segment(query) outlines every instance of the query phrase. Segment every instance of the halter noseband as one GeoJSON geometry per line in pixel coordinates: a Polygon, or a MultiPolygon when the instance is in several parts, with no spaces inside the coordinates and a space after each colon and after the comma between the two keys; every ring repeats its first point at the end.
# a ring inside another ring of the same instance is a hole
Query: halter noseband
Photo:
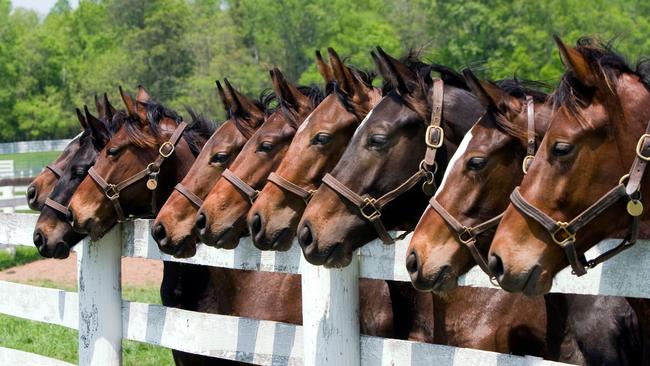
{"type": "Polygon", "coordinates": [[[230,169],[225,169],[222,173],[222,178],[224,178],[230,183],[241,193],[249,200],[251,204],[253,204],[260,192],[241,179],[234,173],[230,169]]]}
{"type": "Polygon", "coordinates": [[[299,186],[293,183],[274,172],[272,172],[267,179],[269,181],[273,183],[279,187],[301,198],[306,203],[308,203],[313,195],[317,191],[313,189],[309,190],[299,186]]]}
{"type": "MultiPolygon", "coordinates": [[[[429,200],[429,204],[447,224],[453,231],[458,242],[466,246],[477,264],[492,280],[496,279],[493,272],[488,268],[487,261],[481,254],[476,245],[479,235],[497,226],[504,214],[502,213],[475,226],[465,226],[450,213],[433,197],[429,200]]],[[[535,154],[535,130],[534,107],[534,102],[532,96],[526,96],[527,108],[527,154],[522,163],[522,171],[526,174],[529,166],[535,154]]]]}
{"type": "Polygon", "coordinates": [[[53,164],[49,164],[45,166],[45,168],[52,172],[55,176],[57,180],[63,175],[63,171],[59,168],[53,164]]]}
{"type": "Polygon", "coordinates": [[[421,161],[418,171],[397,187],[378,198],[367,195],[361,196],[350,189],[329,173],[324,176],[323,183],[342,196],[358,208],[361,215],[373,225],[379,237],[384,244],[393,244],[395,240],[403,238],[406,233],[397,238],[391,237],[381,219],[381,209],[399,196],[408,191],[424,178],[422,188],[425,194],[431,195],[435,190],[434,175],[437,169],[435,159],[437,151],[444,143],[444,131],[441,126],[444,91],[444,82],[440,79],[434,79],[432,90],[432,110],[430,123],[427,127],[425,134],[425,142],[427,147],[424,159],[421,161]]]}
{"type": "Polygon", "coordinates": [[[152,213],[156,212],[156,196],[155,194],[158,183],[158,177],[162,162],[174,153],[177,144],[188,124],[182,121],[177,127],[168,141],[163,142],[159,148],[159,156],[144,169],[130,177],[116,184],[111,184],[105,181],[92,166],[87,173],[101,189],[113,205],[117,214],[119,223],[127,220],[119,200],[121,191],[135,183],[147,177],[149,178],[146,183],[147,188],[152,191],[152,196],[151,203],[152,213]]]}
{"type": "Polygon", "coordinates": [[[578,276],[586,274],[588,268],[592,268],[635,244],[638,237],[640,216],[643,212],[643,205],[641,201],[639,188],[646,168],[647,163],[650,159],[650,120],[644,134],[639,138],[636,148],[636,154],[629,173],[621,178],[618,185],[602,196],[594,203],[569,222],[557,221],[527,201],[521,194],[518,187],[513,191],[510,197],[512,204],[516,207],[525,215],[534,220],[547,230],[553,242],[562,248],[572,268],[572,273],[578,276]],[[575,246],[576,233],[608,208],[618,202],[622,198],[628,198],[627,211],[632,218],[632,222],[625,238],[615,247],[603,253],[591,260],[587,261],[583,254],[578,256],[575,246]]]}
{"type": "Polygon", "coordinates": [[[183,196],[191,202],[197,209],[201,207],[203,203],[203,200],[191,191],[181,183],[179,183],[173,188],[177,191],[183,196]]]}

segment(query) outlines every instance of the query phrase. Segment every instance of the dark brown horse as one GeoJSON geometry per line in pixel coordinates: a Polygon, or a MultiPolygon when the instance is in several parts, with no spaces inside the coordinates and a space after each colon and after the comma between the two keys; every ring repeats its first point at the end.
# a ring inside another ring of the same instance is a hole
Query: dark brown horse
{"type": "Polygon", "coordinates": [[[311,111],[320,103],[324,96],[317,87],[299,88],[286,81],[278,69],[274,69],[271,74],[274,89],[280,105],[277,109],[252,136],[232,163],[230,170],[226,170],[207,195],[197,215],[196,228],[203,243],[221,248],[231,249],[237,246],[239,239],[247,233],[245,217],[260,189],[264,186],[267,177],[277,166],[284,156],[292,139],[300,125],[311,111]]]}
{"type": "MultiPolygon", "coordinates": [[[[50,194],[64,170],[68,166],[70,161],[80,147],[80,139],[83,134],[79,134],[69,143],[59,157],[45,167],[41,173],[31,182],[26,191],[26,195],[28,204],[31,209],[37,211],[41,210],[46,199],[50,194]]],[[[99,114],[99,118],[105,121],[110,119],[115,112],[108,99],[106,93],[101,101],[95,95],[95,103],[99,114]]],[[[86,131],[87,127],[85,119],[79,112],[77,115],[78,119],[84,131],[86,131]]]]}
{"type": "Polygon", "coordinates": [[[95,118],[85,107],[85,117],[78,110],[79,118],[84,118],[87,128],[79,138],[79,147],[71,157],[48,198],[46,199],[35,227],[34,234],[34,243],[43,257],[65,258],[69,257],[70,249],[85,237],[85,235],[76,233],[66,219],[67,211],[67,203],[94,163],[98,155],[110,138],[120,127],[126,117],[125,111],[111,112],[104,116],[105,121],[95,118]]]}
{"type": "Polygon", "coordinates": [[[195,254],[198,237],[193,229],[197,211],[208,193],[220,177],[223,170],[228,167],[270,112],[269,104],[274,100],[273,95],[262,95],[259,101],[252,100],[233,88],[229,81],[225,80],[226,90],[217,82],[218,91],[227,114],[228,118],[210,138],[197,157],[190,170],[171,195],[159,212],[152,226],[152,235],[163,252],[179,257],[190,257],[195,254]]]}
{"type": "Polygon", "coordinates": [[[255,246],[262,250],[288,250],[292,243],[299,220],[313,191],[320,186],[322,177],[333,168],[340,157],[356,128],[364,117],[381,100],[381,91],[372,86],[372,79],[366,74],[345,65],[332,48],[328,49],[330,65],[327,64],[317,51],[317,63],[320,73],[333,90],[316,108],[303,123],[293,139],[284,158],[260,193],[248,214],[248,225],[255,246]]]}

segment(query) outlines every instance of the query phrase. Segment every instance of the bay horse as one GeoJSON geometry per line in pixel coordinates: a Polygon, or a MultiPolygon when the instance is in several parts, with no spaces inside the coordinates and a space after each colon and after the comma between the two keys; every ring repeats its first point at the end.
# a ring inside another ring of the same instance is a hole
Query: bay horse
{"type": "Polygon", "coordinates": [[[98,155],[110,138],[120,127],[126,117],[125,111],[113,111],[108,114],[104,114],[103,120],[98,119],[89,112],[88,108],[84,106],[85,116],[77,109],[77,113],[80,119],[84,119],[87,127],[79,138],[79,147],[71,157],[61,174],[51,193],[45,201],[35,227],[33,242],[43,257],[52,257],[60,259],[67,258],[71,248],[83,239],[86,235],[76,233],[66,219],[67,211],[67,203],[94,163],[98,155]]]}
{"type": "MultiPolygon", "coordinates": [[[[425,291],[432,290],[441,293],[453,293],[457,286],[457,278],[478,262],[484,263],[498,219],[509,203],[508,193],[520,182],[528,167],[526,163],[535,152],[535,148],[546,132],[552,111],[546,95],[532,88],[536,83],[505,79],[496,84],[478,81],[471,71],[466,70],[465,75],[470,88],[485,107],[486,112],[465,137],[449,164],[442,183],[417,226],[408,249],[407,269],[416,288],[425,291]],[[476,245],[479,253],[469,250],[471,245],[476,245]],[[464,227],[469,231],[458,230],[464,227]]],[[[634,365],[639,363],[638,326],[633,310],[624,298],[561,294],[550,294],[545,296],[547,319],[546,335],[548,358],[567,363],[594,365],[634,365]],[[605,316],[613,321],[601,321],[605,316]]],[[[538,306],[536,299],[521,299],[521,294],[507,294],[504,298],[512,297],[512,302],[528,307],[538,306]]]]}
{"type": "Polygon", "coordinates": [[[276,68],[270,71],[272,82],[279,104],[277,110],[269,116],[263,124],[252,136],[232,163],[230,168],[224,171],[221,177],[207,195],[197,214],[195,226],[201,240],[204,244],[220,248],[231,249],[236,247],[240,238],[247,234],[245,217],[257,195],[266,182],[267,175],[275,169],[282,159],[297,130],[306,117],[323,100],[323,93],[316,87],[298,87],[286,81],[280,70],[276,68]]]}
{"type": "MultiPolygon", "coordinates": [[[[35,211],[40,211],[42,208],[46,199],[51,193],[53,188],[63,173],[63,170],[69,165],[69,161],[73,158],[80,147],[80,140],[83,133],[87,128],[85,118],[79,113],[77,113],[78,120],[82,128],[82,132],[71,140],[60,155],[51,163],[45,166],[43,170],[36,176],[28,186],[26,192],[27,201],[29,208],[35,211]]],[[[95,95],[95,102],[99,118],[105,121],[110,120],[115,111],[109,101],[105,93],[102,101],[95,95]]]]}
{"type": "Polygon", "coordinates": [[[227,114],[227,119],[209,139],[199,154],[188,172],[161,208],[152,226],[151,233],[161,251],[179,257],[192,257],[196,252],[196,247],[198,240],[194,227],[196,214],[207,194],[221,176],[222,171],[230,165],[245,144],[273,110],[269,107],[275,99],[273,94],[262,93],[258,102],[237,91],[225,78],[225,90],[218,81],[217,87],[222,103],[227,114]]]}
{"type": "Polygon", "coordinates": [[[335,165],[360,122],[381,98],[381,90],[372,86],[372,77],[368,74],[345,65],[333,48],[328,48],[330,65],[324,61],[320,53],[316,50],[316,60],[319,72],[332,90],[303,123],[293,139],[282,161],[268,179],[270,183],[264,186],[248,213],[247,221],[254,245],[261,250],[273,250],[286,251],[291,247],[300,218],[313,191],[320,186],[322,177],[335,165]]]}
{"type": "MultiPolygon", "coordinates": [[[[467,131],[485,111],[480,103],[468,90],[463,78],[447,69],[436,67],[446,80],[441,91],[437,89],[437,96],[431,97],[431,91],[437,83],[430,78],[431,66],[422,63],[402,64],[378,48],[382,75],[396,86],[370,113],[355,133],[349,145],[331,174],[337,180],[320,186],[307,207],[298,228],[298,238],[306,258],[311,263],[328,267],[346,266],[350,262],[353,251],[380,234],[380,230],[370,222],[373,216],[379,216],[386,228],[412,230],[426,203],[426,196],[419,185],[412,185],[405,192],[402,187],[423,168],[419,160],[425,155],[425,134],[439,103],[443,104],[440,125],[444,130],[444,144],[442,134],[438,134],[436,143],[427,137],[427,144],[439,146],[441,152],[435,156],[435,164],[428,162],[429,167],[439,166],[434,178],[439,182],[450,157],[467,131]],[[393,198],[378,215],[377,206],[370,207],[377,212],[366,212],[349,198],[356,195],[376,198],[387,194],[393,198]]],[[[520,301],[513,304],[511,297],[505,298],[497,290],[465,288],[450,296],[430,296],[433,306],[417,301],[413,313],[419,319],[412,319],[414,329],[427,329],[427,310],[433,315],[433,342],[517,354],[543,354],[546,321],[543,301],[528,312],[509,312],[510,309],[522,309],[520,301]],[[498,309],[507,303],[509,310],[498,309]]]]}

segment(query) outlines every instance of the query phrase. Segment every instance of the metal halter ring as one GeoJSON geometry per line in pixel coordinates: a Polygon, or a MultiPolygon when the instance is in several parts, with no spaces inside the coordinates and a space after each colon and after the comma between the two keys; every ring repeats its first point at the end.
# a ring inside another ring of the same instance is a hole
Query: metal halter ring
{"type": "Polygon", "coordinates": [[[159,153],[162,157],[166,158],[170,156],[174,152],[175,148],[174,144],[173,144],[169,141],[164,141],[166,142],[162,143],[159,149],[159,153]],[[167,152],[165,152],[164,149],[166,147],[170,150],[167,152]]]}
{"type": "Polygon", "coordinates": [[[552,240],[557,244],[561,246],[570,241],[575,241],[575,234],[570,232],[567,228],[570,224],[566,222],[560,222],[560,221],[555,224],[559,227],[555,230],[555,231],[551,233],[552,240]],[[567,236],[563,239],[561,240],[557,240],[556,235],[561,232],[563,233],[567,236]]]}
{"type": "Polygon", "coordinates": [[[106,197],[110,200],[114,200],[119,198],[119,192],[117,189],[116,185],[112,184],[110,184],[106,186],[105,193],[106,197]]]}
{"type": "Polygon", "coordinates": [[[364,206],[360,207],[360,211],[363,216],[368,220],[372,221],[374,219],[381,216],[381,212],[377,208],[375,205],[376,201],[374,198],[365,198],[364,201],[365,202],[364,206]],[[366,213],[366,208],[369,208],[373,210],[372,212],[368,213],[366,213]]]}
{"type": "Polygon", "coordinates": [[[639,139],[636,148],[636,153],[639,158],[645,161],[650,161],[650,156],[646,156],[642,154],[642,150],[644,143],[647,138],[650,138],[650,134],[643,134],[639,139]]]}
{"type": "Polygon", "coordinates": [[[474,235],[473,235],[468,227],[463,227],[463,231],[458,233],[458,238],[461,243],[466,244],[467,244],[474,240],[474,235]]]}
{"type": "Polygon", "coordinates": [[[444,130],[439,126],[429,125],[426,130],[425,135],[425,142],[427,146],[431,148],[436,149],[440,148],[443,144],[444,140],[444,130]],[[438,132],[438,138],[435,142],[431,140],[432,130],[437,130],[438,132]]]}
{"type": "Polygon", "coordinates": [[[438,169],[438,165],[437,162],[434,161],[433,168],[433,170],[427,169],[425,160],[422,160],[419,165],[419,169],[425,173],[430,173],[433,175],[435,175],[438,169]]]}
{"type": "Polygon", "coordinates": [[[524,174],[527,174],[528,172],[528,167],[530,163],[532,163],[533,158],[534,160],[534,156],[532,155],[528,155],[523,159],[522,166],[522,170],[524,174]]]}
{"type": "Polygon", "coordinates": [[[160,169],[160,166],[154,163],[149,163],[147,166],[147,170],[151,173],[159,173],[160,169]],[[156,167],[155,168],[155,169],[152,168],[156,167]]]}
{"type": "Polygon", "coordinates": [[[249,198],[252,205],[254,203],[258,196],[260,192],[261,191],[255,190],[251,195],[249,198]]]}

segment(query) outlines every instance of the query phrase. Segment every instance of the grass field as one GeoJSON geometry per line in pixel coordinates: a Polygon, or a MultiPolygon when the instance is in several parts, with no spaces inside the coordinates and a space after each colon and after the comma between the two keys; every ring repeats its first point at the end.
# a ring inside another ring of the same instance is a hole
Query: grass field
{"type": "Polygon", "coordinates": [[[5,251],[0,251],[0,270],[16,266],[25,264],[37,260],[42,259],[35,247],[16,247],[15,254],[12,255],[5,251]]]}
{"type": "MultiPolygon", "coordinates": [[[[36,322],[0,314],[0,346],[35,353],[73,363],[77,362],[77,331],[60,326],[36,322]]],[[[174,365],[170,350],[164,348],[126,340],[123,343],[123,364],[127,366],[143,366],[174,365]]],[[[138,288],[126,286],[123,290],[123,296],[125,300],[156,304],[160,304],[160,299],[158,288],[138,288]]],[[[7,268],[32,261],[35,248],[19,247],[14,259],[4,252],[0,252],[0,263],[7,268]]],[[[76,291],[76,286],[64,286],[48,281],[30,282],[30,284],[37,286],[63,289],[67,291],[76,291]]]]}
{"type": "Polygon", "coordinates": [[[50,151],[48,152],[34,152],[30,153],[8,154],[0,154],[0,160],[14,160],[14,170],[19,171],[40,170],[59,156],[61,152],[59,151],[50,151]]]}

